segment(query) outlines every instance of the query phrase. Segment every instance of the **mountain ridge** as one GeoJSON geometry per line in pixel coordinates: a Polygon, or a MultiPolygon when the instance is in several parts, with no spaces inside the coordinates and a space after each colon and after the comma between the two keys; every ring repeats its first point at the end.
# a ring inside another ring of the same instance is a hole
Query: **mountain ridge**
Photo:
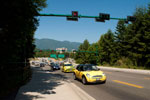
{"type": "Polygon", "coordinates": [[[35,38],[35,42],[34,43],[36,46],[36,48],[44,50],[42,49],[54,49],[55,51],[56,48],[60,48],[64,47],[68,49],[69,50],[76,49],[77,50],[81,43],[79,42],[72,42],[65,40],[66,41],[61,41],[47,38],[43,38],[41,39],[35,38]]]}

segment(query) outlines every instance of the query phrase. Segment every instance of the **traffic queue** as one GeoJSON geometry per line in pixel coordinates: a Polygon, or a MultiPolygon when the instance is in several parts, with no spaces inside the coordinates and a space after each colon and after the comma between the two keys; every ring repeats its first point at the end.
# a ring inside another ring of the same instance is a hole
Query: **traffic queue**
{"type": "Polygon", "coordinates": [[[66,73],[73,73],[73,76],[74,80],[81,80],[81,82],[85,85],[89,83],[104,83],[102,84],[106,83],[106,78],[107,78],[104,72],[100,70],[101,69],[96,66],[97,65],[89,64],[79,64],[76,66],[73,65],[72,62],[68,61],[69,60],[66,60],[62,61],[49,61],[51,62],[43,61],[38,63],[37,61],[31,63],[37,66],[38,64],[41,67],[49,66],[50,67],[50,71],[62,70],[61,71],[61,72],[66,73]]]}

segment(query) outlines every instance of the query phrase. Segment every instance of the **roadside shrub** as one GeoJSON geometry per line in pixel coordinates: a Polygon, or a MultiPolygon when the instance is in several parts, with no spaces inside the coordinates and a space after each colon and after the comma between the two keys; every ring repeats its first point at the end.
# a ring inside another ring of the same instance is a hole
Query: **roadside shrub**
{"type": "Polygon", "coordinates": [[[118,61],[114,64],[117,66],[121,66],[126,67],[130,68],[128,67],[133,66],[133,63],[129,58],[123,57],[121,59],[117,60],[118,61]]]}
{"type": "Polygon", "coordinates": [[[108,66],[110,65],[106,62],[104,61],[103,60],[102,65],[107,66],[108,66]]]}

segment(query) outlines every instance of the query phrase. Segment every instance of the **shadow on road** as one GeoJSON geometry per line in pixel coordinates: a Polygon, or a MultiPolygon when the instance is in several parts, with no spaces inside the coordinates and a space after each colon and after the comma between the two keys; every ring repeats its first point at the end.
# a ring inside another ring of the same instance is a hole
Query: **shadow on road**
{"type": "Polygon", "coordinates": [[[31,68],[33,69],[33,73],[31,81],[29,83],[22,87],[20,89],[18,92],[17,97],[16,95],[16,100],[29,100],[43,98],[45,97],[42,95],[48,95],[55,94],[57,93],[53,90],[58,86],[64,84],[60,82],[63,80],[65,80],[68,78],[66,77],[65,76],[58,73],[53,72],[43,71],[39,68],[31,68]]]}

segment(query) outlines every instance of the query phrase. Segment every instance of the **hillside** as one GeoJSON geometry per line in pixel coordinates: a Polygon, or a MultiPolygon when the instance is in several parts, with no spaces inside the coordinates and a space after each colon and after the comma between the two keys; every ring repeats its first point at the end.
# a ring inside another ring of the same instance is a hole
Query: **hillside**
{"type": "Polygon", "coordinates": [[[51,49],[62,48],[63,47],[68,48],[68,50],[76,49],[76,51],[81,43],[77,42],[62,41],[55,40],[51,39],[35,39],[35,42],[36,48],[41,49],[51,49]]]}

